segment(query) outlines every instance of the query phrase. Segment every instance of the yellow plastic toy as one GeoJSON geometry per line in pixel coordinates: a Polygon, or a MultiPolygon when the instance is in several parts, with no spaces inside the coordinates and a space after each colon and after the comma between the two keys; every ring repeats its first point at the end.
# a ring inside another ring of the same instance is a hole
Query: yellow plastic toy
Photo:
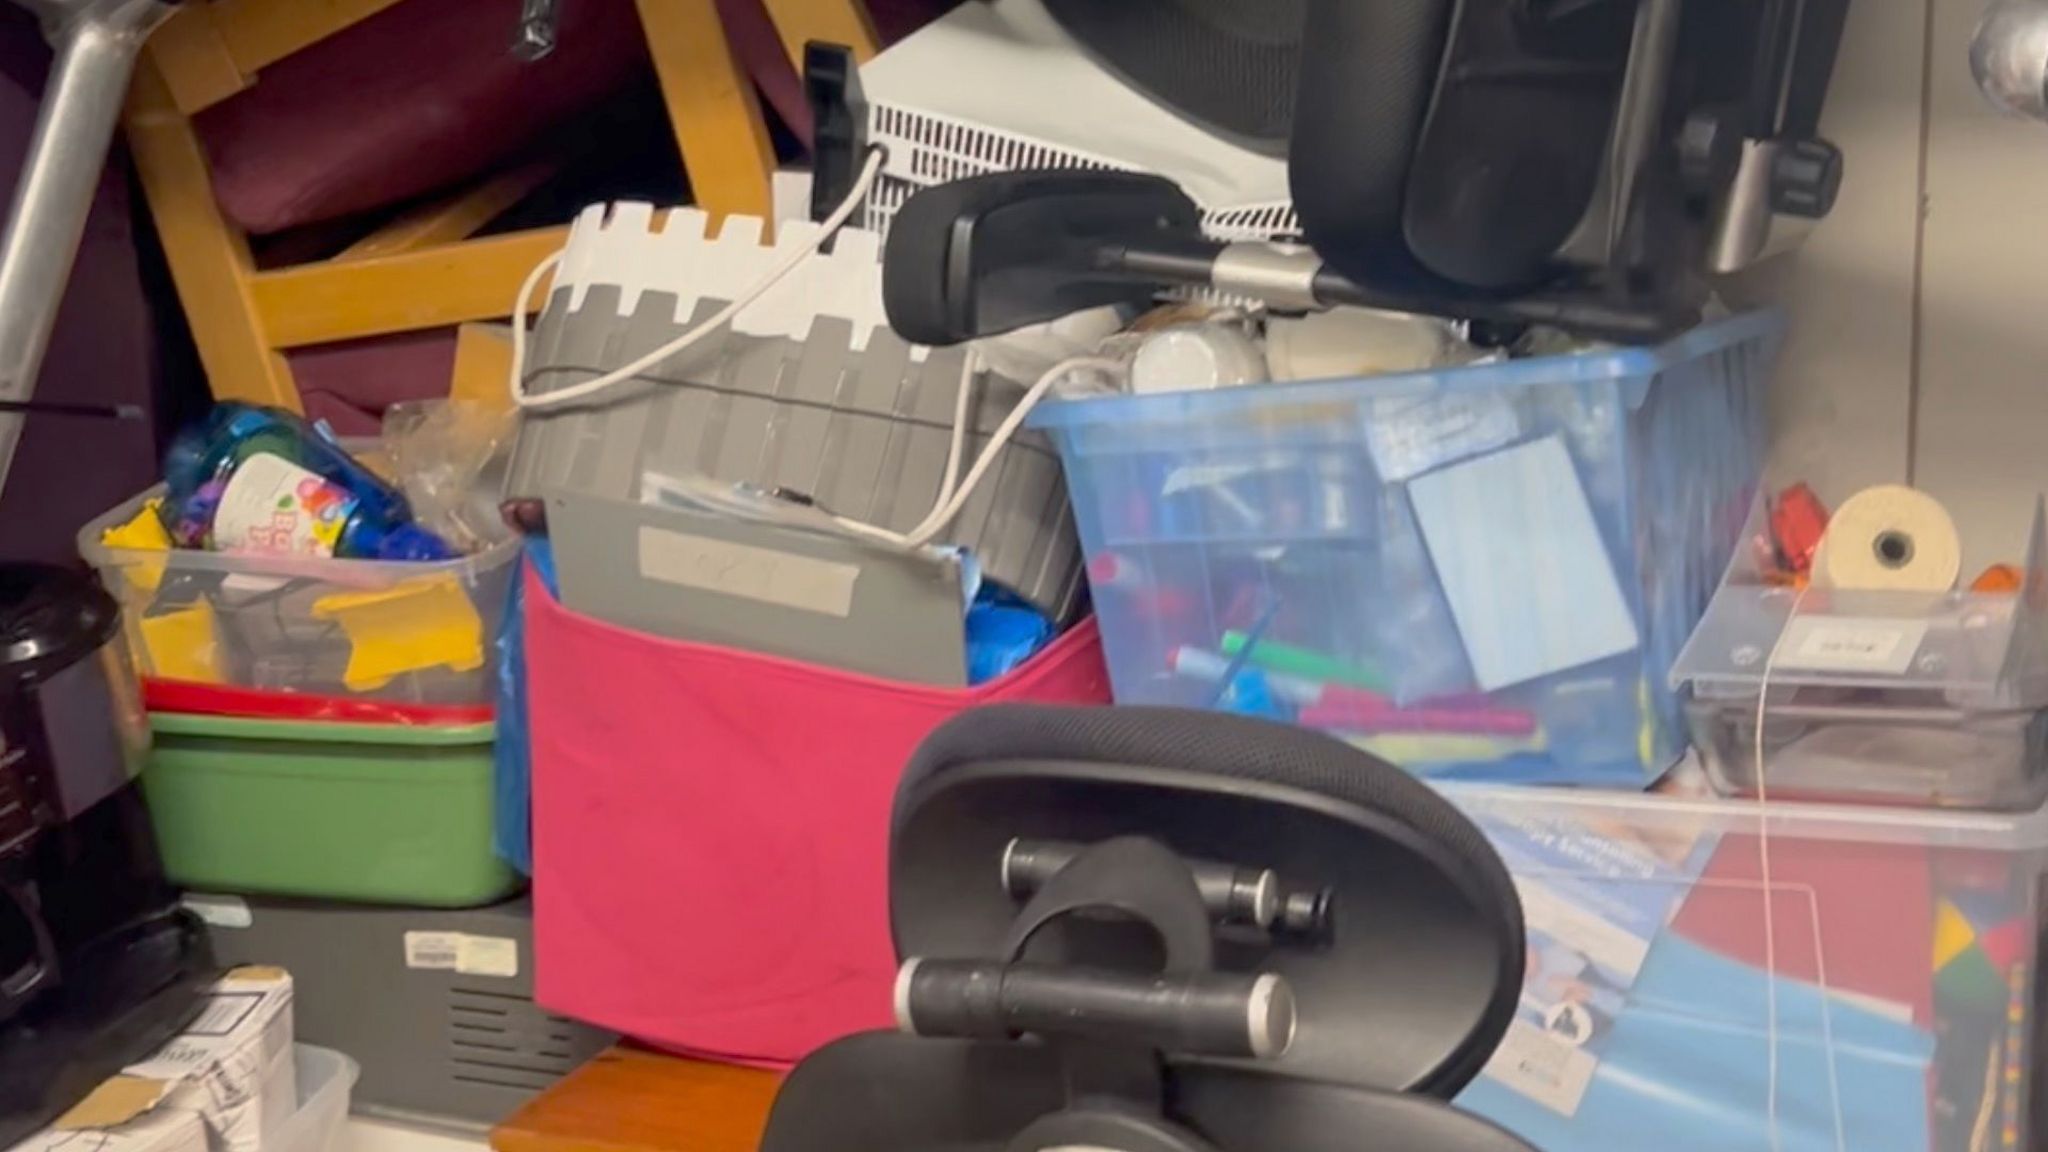
{"type": "Polygon", "coordinates": [[[160,499],[151,499],[128,522],[103,530],[101,543],[108,548],[144,551],[166,551],[172,547],[172,542],[159,517],[160,499]]]}
{"type": "Polygon", "coordinates": [[[211,684],[226,683],[228,678],[220,665],[221,648],[215,612],[208,602],[201,600],[188,607],[153,615],[141,615],[137,620],[144,666],[156,677],[211,684]]]}
{"type": "Polygon", "coordinates": [[[483,666],[483,623],[459,580],[446,574],[404,581],[384,590],[330,594],[313,602],[312,616],[339,624],[352,646],[343,680],[349,691],[368,692],[384,687],[401,674],[441,667],[467,672],[483,666]]]}
{"type": "MultiPolygon", "coordinates": [[[[105,547],[120,550],[158,552],[171,550],[172,542],[158,515],[161,499],[151,499],[128,522],[103,530],[101,541],[105,547]]],[[[162,560],[142,560],[121,565],[120,571],[127,586],[145,597],[154,592],[161,583],[165,566],[162,560]]]]}

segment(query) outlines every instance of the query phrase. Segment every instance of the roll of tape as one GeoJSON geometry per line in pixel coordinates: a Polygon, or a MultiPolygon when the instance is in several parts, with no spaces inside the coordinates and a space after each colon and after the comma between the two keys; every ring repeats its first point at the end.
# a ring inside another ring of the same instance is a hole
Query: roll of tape
{"type": "Polygon", "coordinates": [[[1960,577],[1962,558],[1960,539],[1951,516],[1937,500],[1915,489],[1894,485],[1869,488],[1851,497],[1830,518],[1814,567],[1818,584],[1849,590],[1949,591],[1960,577]]]}

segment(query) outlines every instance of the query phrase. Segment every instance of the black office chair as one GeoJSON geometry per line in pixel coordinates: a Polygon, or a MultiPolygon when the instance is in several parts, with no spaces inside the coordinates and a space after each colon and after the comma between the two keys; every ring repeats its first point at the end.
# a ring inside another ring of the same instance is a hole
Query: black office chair
{"type": "Polygon", "coordinates": [[[917,752],[897,792],[890,867],[892,925],[903,964],[894,994],[900,1032],[866,1033],[832,1044],[801,1063],[783,1087],[770,1118],[763,1152],[913,1152],[919,1150],[1102,1148],[1128,1152],[1360,1152],[1528,1152],[1519,1139],[1444,1103],[1482,1069],[1514,1015],[1526,957],[1521,909],[1505,869],[1478,831],[1438,795],[1394,768],[1317,733],[1237,717],[1159,709],[1008,706],[971,711],[937,731],[917,752]]]}
{"type": "Polygon", "coordinates": [[[1369,290],[1455,296],[1538,292],[1559,280],[1631,295],[1683,292],[1688,271],[1733,271],[1798,230],[1773,223],[1817,219],[1830,211],[1841,174],[1840,154],[1817,135],[1848,0],[1250,0],[1046,0],[1048,9],[1081,41],[1142,90],[1212,126],[1241,110],[1222,130],[1286,144],[1295,203],[1309,242],[1340,272],[1369,290]]]}
{"type": "MultiPolygon", "coordinates": [[[[1127,294],[1139,286],[1197,283],[1291,308],[1357,303],[1512,324],[1544,321],[1613,340],[1657,341],[1697,322],[1712,273],[1731,272],[1793,244],[1832,207],[1843,174],[1842,156],[1817,131],[1849,0],[1117,0],[1042,0],[1053,16],[1108,67],[1161,104],[1222,135],[1287,156],[1294,204],[1309,254],[1282,257],[1205,244],[1185,226],[1095,235],[1082,277],[1119,277],[1127,294]]],[[[1029,177],[1001,174],[924,191],[895,220],[890,254],[930,280],[958,248],[943,239],[952,218],[988,213],[992,188],[1006,205],[1037,194],[1029,177]]],[[[891,320],[931,343],[1001,332],[995,315],[975,331],[891,299],[891,320]]],[[[999,319],[1011,328],[1043,317],[1009,309],[999,319]]],[[[1082,215],[1067,184],[1056,217],[1082,215]]],[[[1100,175],[1106,195],[1142,178],[1100,175]]],[[[970,290],[962,280],[946,288],[955,300],[970,290]]]]}

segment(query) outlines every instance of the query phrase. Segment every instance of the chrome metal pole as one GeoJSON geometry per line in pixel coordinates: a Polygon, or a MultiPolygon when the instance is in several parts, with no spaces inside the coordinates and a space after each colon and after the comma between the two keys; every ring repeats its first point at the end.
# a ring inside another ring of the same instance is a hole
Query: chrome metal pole
{"type": "MultiPolygon", "coordinates": [[[[0,399],[19,401],[31,397],[139,52],[148,35],[174,7],[159,0],[33,0],[24,5],[39,16],[56,55],[28,152],[20,171],[4,232],[0,232],[0,399]]],[[[4,487],[21,429],[20,415],[0,415],[0,490],[4,487]]]]}

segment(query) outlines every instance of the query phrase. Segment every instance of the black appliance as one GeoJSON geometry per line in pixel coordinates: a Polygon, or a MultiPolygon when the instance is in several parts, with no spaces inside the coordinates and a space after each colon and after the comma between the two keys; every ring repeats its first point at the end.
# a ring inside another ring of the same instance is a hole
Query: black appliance
{"type": "MultiPolygon", "coordinates": [[[[1698,321],[1711,274],[1734,271],[1790,246],[1833,208],[1844,160],[1818,129],[1849,0],[1118,0],[1043,0],[1047,9],[1083,46],[1134,87],[1208,130],[1288,157],[1293,202],[1309,252],[1209,243],[1195,229],[1155,227],[1122,233],[1067,227],[1087,262],[1063,269],[1065,279],[1117,280],[1128,293],[1191,283],[1264,300],[1284,310],[1354,303],[1508,324],[1551,323],[1597,337],[1637,342],[1659,341],[1698,321]]],[[[892,226],[890,256],[927,270],[961,249],[945,235],[950,214],[900,214],[892,226]]],[[[891,298],[890,320],[915,339],[956,341],[1001,330],[961,331],[941,321],[934,287],[923,312],[891,298]]],[[[958,213],[984,216],[992,211],[991,184],[985,184],[958,213]]],[[[1027,182],[1004,186],[1000,202],[1020,205],[1039,188],[1027,182]]],[[[1051,216],[1070,221],[1089,213],[1069,192],[1051,216]]],[[[1041,256],[1040,279],[1061,279],[1041,256]]]]}
{"type": "Polygon", "coordinates": [[[1530,1152],[1518,1137],[1446,1103],[1484,1067],[1514,1017],[1527,953],[1521,907],[1507,870],[1477,828],[1434,791],[1394,767],[1319,733],[1247,718],[1167,709],[1000,706],[970,711],[941,727],[919,748],[899,785],[890,832],[890,915],[901,966],[894,994],[899,1031],[857,1034],[819,1050],[796,1068],[777,1095],[762,1152],[1042,1152],[1073,1147],[1135,1152],[1530,1152]]]}
{"type": "Polygon", "coordinates": [[[190,1022],[215,971],[206,936],[166,880],[136,777],[149,740],[139,687],[123,646],[117,605],[93,580],[73,571],[38,565],[0,564],[0,1147],[9,1146],[46,1124],[120,1068],[151,1055],[190,1022]]]}

